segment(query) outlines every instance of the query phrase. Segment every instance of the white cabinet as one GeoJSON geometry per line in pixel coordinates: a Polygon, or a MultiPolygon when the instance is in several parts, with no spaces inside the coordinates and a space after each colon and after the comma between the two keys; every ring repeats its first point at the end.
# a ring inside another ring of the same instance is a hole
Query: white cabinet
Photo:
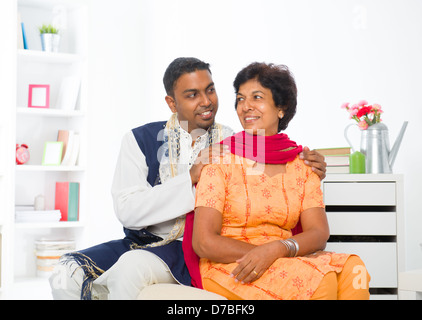
{"type": "Polygon", "coordinates": [[[404,270],[404,244],[403,225],[404,221],[403,202],[403,175],[383,174],[329,174],[323,181],[324,200],[331,234],[326,250],[340,252],[357,254],[362,258],[371,276],[370,289],[372,299],[397,299],[398,273],[404,270]]]}
{"type": "MultiPolygon", "coordinates": [[[[2,63],[8,63],[12,66],[8,70],[7,76],[12,85],[8,91],[9,101],[1,104],[0,131],[0,205],[1,283],[6,285],[1,288],[0,296],[8,298],[17,298],[9,294],[15,286],[26,290],[26,283],[33,284],[37,274],[36,270],[35,241],[39,239],[62,240],[75,240],[77,248],[84,248],[85,222],[87,218],[87,198],[86,157],[87,143],[86,113],[88,108],[87,101],[87,8],[83,1],[75,1],[59,0],[55,1],[35,0],[9,0],[0,2],[0,19],[6,26],[2,28],[12,34],[13,40],[9,44],[1,57],[2,63]],[[65,181],[78,182],[80,187],[79,194],[79,221],[41,222],[15,222],[15,207],[33,205],[35,197],[43,194],[46,210],[54,209],[55,201],[55,183],[65,181]],[[80,142],[77,162],[69,166],[58,165],[48,166],[42,164],[45,142],[57,140],[59,130],[72,131],[79,134],[80,142]],[[62,27],[59,53],[42,52],[38,26],[57,22],[62,27]],[[49,108],[28,108],[29,86],[32,84],[46,84],[50,86],[49,101],[49,108]],[[80,85],[72,108],[63,109],[57,103],[62,92],[62,84],[67,78],[77,79],[80,85]],[[30,160],[23,165],[15,165],[15,144],[25,144],[29,146],[30,160]],[[16,41],[21,30],[17,22],[19,17],[24,24],[28,50],[18,48],[16,41]]],[[[38,282],[48,286],[48,281],[44,278],[38,282]]],[[[0,89],[1,94],[6,90],[0,89]]]]}

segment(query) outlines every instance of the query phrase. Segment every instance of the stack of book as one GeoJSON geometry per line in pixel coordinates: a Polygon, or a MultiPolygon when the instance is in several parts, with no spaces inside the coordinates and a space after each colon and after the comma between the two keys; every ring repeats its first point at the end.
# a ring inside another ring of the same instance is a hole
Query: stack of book
{"type": "Polygon", "coordinates": [[[327,174],[338,173],[350,173],[349,169],[350,163],[350,159],[351,147],[341,147],[339,148],[334,148],[316,149],[320,154],[324,155],[327,165],[326,172],[327,174]]]}
{"type": "Polygon", "coordinates": [[[72,240],[39,240],[35,242],[35,250],[36,260],[37,276],[42,277],[47,277],[51,275],[53,271],[54,267],[57,263],[62,255],[71,252],[75,250],[75,242],[72,240]]]}
{"type": "Polygon", "coordinates": [[[15,222],[19,223],[48,222],[58,222],[61,218],[61,214],[60,210],[35,210],[34,206],[15,206],[15,222]]]}

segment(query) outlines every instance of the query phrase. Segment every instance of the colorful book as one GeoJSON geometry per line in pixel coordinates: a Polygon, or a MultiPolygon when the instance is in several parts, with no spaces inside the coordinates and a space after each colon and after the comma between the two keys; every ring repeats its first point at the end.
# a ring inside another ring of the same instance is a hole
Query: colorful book
{"type": "Polygon", "coordinates": [[[350,155],[348,154],[344,155],[326,155],[325,157],[325,161],[328,167],[329,166],[346,166],[350,164],[350,155]]]}
{"type": "Polygon", "coordinates": [[[61,217],[60,221],[79,221],[79,182],[56,182],[55,197],[55,209],[59,209],[61,213],[61,217]]]}
{"type": "Polygon", "coordinates": [[[17,48],[20,49],[24,49],[23,36],[22,29],[22,25],[21,16],[20,12],[18,12],[18,16],[17,35],[17,48]]]}
{"type": "Polygon", "coordinates": [[[24,24],[25,23],[21,22],[22,36],[23,43],[23,47],[24,49],[28,49],[26,34],[24,24]]]}
{"type": "Polygon", "coordinates": [[[341,155],[350,154],[351,152],[351,148],[349,147],[340,147],[338,148],[324,148],[316,149],[316,151],[325,156],[328,155],[341,155]]]}
{"type": "Polygon", "coordinates": [[[62,160],[61,165],[66,166],[75,166],[77,163],[80,147],[80,138],[79,134],[69,129],[68,134],[68,140],[66,148],[66,151],[62,160]]]}
{"type": "Polygon", "coordinates": [[[327,166],[326,169],[326,173],[329,174],[335,174],[346,173],[350,173],[350,169],[349,166],[327,166]]]}
{"type": "Polygon", "coordinates": [[[63,159],[66,153],[69,137],[69,131],[67,130],[59,130],[58,133],[57,141],[59,141],[63,142],[63,147],[61,161],[63,161],[63,159]]]}

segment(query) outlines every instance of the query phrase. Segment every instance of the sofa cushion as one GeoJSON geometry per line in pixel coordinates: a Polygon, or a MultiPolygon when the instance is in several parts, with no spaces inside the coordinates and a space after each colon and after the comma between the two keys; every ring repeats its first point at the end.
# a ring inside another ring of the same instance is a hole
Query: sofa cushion
{"type": "Polygon", "coordinates": [[[193,287],[186,286],[177,284],[156,284],[145,287],[138,296],[138,300],[226,300],[226,298],[220,295],[204,290],[193,287]]]}

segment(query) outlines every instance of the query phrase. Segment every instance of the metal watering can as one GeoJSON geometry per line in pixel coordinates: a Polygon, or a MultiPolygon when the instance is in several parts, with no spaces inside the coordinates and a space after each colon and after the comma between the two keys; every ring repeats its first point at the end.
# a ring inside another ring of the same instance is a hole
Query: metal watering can
{"type": "MultiPolygon", "coordinates": [[[[399,134],[391,150],[390,151],[388,129],[386,125],[382,123],[377,123],[368,127],[366,130],[362,130],[361,139],[360,152],[366,156],[366,173],[392,173],[392,168],[402,141],[406,129],[409,121],[405,121],[403,124],[399,134]]],[[[356,124],[349,124],[344,131],[344,135],[346,140],[352,148],[353,152],[357,151],[349,139],[347,133],[350,126],[356,126],[356,124]]]]}

